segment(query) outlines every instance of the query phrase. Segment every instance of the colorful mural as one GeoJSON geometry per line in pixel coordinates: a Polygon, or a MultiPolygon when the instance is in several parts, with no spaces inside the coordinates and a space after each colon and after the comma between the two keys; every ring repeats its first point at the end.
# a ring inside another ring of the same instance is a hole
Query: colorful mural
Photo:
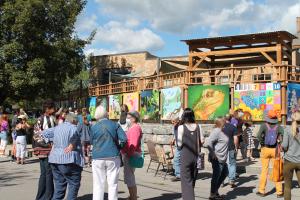
{"type": "Polygon", "coordinates": [[[190,86],[188,89],[188,107],[192,108],[194,111],[196,120],[212,120],[220,116],[225,116],[229,111],[229,86],[225,85],[216,85],[204,86],[198,85],[196,86],[190,86]]]}
{"type": "Polygon", "coordinates": [[[159,120],[159,91],[155,90],[151,90],[147,91],[143,91],[141,94],[141,105],[140,110],[142,119],[145,120],[159,120]]]}
{"type": "Polygon", "coordinates": [[[264,83],[262,84],[237,84],[234,93],[234,109],[242,109],[246,113],[250,113],[253,121],[264,121],[266,115],[269,110],[274,110],[278,112],[278,116],[280,119],[281,106],[280,83],[264,83]]]}
{"type": "Polygon", "coordinates": [[[119,119],[120,117],[121,109],[122,99],[122,95],[120,94],[116,94],[118,95],[109,95],[109,118],[112,119],[119,119]]]}
{"type": "Polygon", "coordinates": [[[178,115],[179,115],[180,111],[182,108],[183,99],[182,101],[182,91],[180,87],[174,87],[172,88],[163,89],[161,90],[162,110],[162,115],[161,119],[164,120],[171,120],[171,117],[178,115]]]}
{"type": "Polygon", "coordinates": [[[291,117],[292,113],[297,112],[295,111],[300,111],[300,84],[293,83],[289,83],[287,89],[288,89],[287,92],[288,103],[287,106],[287,119],[288,121],[292,121],[291,117]]]}
{"type": "Polygon", "coordinates": [[[94,118],[96,107],[97,97],[89,97],[88,102],[88,108],[92,118],[94,118]]]}
{"type": "Polygon", "coordinates": [[[108,101],[107,96],[101,96],[97,98],[97,106],[101,105],[102,106],[108,111],[108,101]]]}
{"type": "Polygon", "coordinates": [[[127,105],[130,112],[133,111],[139,111],[139,93],[135,92],[136,93],[124,93],[123,96],[123,104],[126,104],[127,105]]]}

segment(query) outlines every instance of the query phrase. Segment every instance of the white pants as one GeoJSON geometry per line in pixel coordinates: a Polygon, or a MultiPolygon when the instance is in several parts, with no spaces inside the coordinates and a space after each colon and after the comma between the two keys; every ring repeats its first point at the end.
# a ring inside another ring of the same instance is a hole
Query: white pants
{"type": "Polygon", "coordinates": [[[117,158],[113,158],[102,160],[94,160],[92,161],[93,183],[93,200],[104,200],[105,184],[107,178],[108,190],[108,200],[118,200],[118,181],[119,177],[120,165],[121,162],[119,157],[115,157],[117,158]]]}
{"type": "Polygon", "coordinates": [[[26,136],[17,136],[16,141],[16,156],[17,158],[21,158],[21,159],[25,158],[26,148],[27,144],[26,140],[26,136]]]}
{"type": "Polygon", "coordinates": [[[8,141],[5,139],[1,139],[0,148],[0,150],[3,150],[4,151],[7,145],[8,141]]]}

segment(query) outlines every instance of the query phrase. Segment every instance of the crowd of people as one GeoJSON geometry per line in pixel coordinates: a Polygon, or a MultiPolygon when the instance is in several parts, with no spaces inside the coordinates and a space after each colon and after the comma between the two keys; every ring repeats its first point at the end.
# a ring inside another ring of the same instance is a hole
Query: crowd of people
{"type": "MultiPolygon", "coordinates": [[[[105,184],[108,186],[108,200],[118,200],[118,182],[120,170],[123,166],[124,174],[124,181],[128,188],[129,195],[128,199],[133,200],[138,199],[135,173],[135,169],[143,167],[144,158],[142,129],[140,125],[140,116],[137,111],[129,112],[127,105],[122,105],[120,118],[118,122],[108,119],[108,114],[105,108],[101,106],[97,107],[93,119],[86,108],[73,111],[72,108],[55,110],[55,104],[51,101],[46,101],[43,106],[43,113],[38,119],[34,126],[33,143],[34,154],[39,158],[40,166],[40,175],[36,199],[64,199],[68,187],[67,199],[76,199],[80,187],[82,168],[92,166],[93,182],[93,200],[104,199],[105,184]]],[[[195,199],[194,189],[199,169],[205,158],[201,155],[201,147],[206,146],[209,152],[208,159],[212,166],[211,186],[209,199],[213,200],[224,199],[226,194],[220,195],[219,188],[223,185],[226,178],[228,178],[228,183],[232,188],[237,187],[236,182],[238,178],[237,171],[237,155],[239,150],[244,161],[247,162],[255,159],[253,155],[254,144],[253,133],[253,123],[249,120],[243,120],[243,111],[239,109],[223,117],[217,118],[208,138],[204,138],[201,126],[196,121],[193,109],[187,108],[171,120],[174,126],[174,139],[172,143],[175,147],[175,154],[173,162],[174,173],[175,177],[171,181],[181,181],[182,197],[185,200],[195,199]]],[[[295,112],[292,117],[292,125],[290,129],[283,129],[278,122],[277,112],[272,110],[268,112],[265,123],[262,123],[256,136],[261,146],[260,158],[261,162],[261,172],[257,195],[261,197],[266,196],[266,186],[269,173],[269,167],[284,151],[283,180],[272,179],[275,184],[277,197],[291,200],[291,193],[293,173],[295,170],[300,185],[300,112],[295,112]]],[[[27,130],[30,126],[27,121],[28,116],[23,110],[14,114],[12,121],[13,154],[18,164],[25,164],[25,159],[27,130]]],[[[4,155],[9,131],[9,122],[7,114],[1,114],[0,121],[0,136],[1,142],[0,155],[4,155]]]]}
{"type": "MultiPolygon", "coordinates": [[[[239,150],[244,161],[248,162],[255,159],[253,156],[254,143],[253,126],[251,121],[243,120],[243,111],[239,109],[232,114],[216,118],[214,127],[210,132],[209,136],[205,141],[201,130],[201,126],[196,124],[193,110],[187,108],[179,117],[175,117],[171,120],[174,126],[174,141],[172,141],[176,148],[173,165],[175,177],[171,180],[176,181],[181,181],[182,197],[185,200],[195,199],[194,190],[195,184],[197,177],[199,160],[204,158],[200,156],[201,146],[206,146],[209,152],[208,159],[212,166],[211,190],[209,199],[214,200],[225,199],[226,195],[219,195],[219,188],[223,185],[226,178],[228,178],[228,184],[233,188],[237,187],[236,182],[238,175],[236,170],[237,166],[237,155],[239,150]]],[[[257,138],[261,147],[260,160],[261,158],[261,171],[259,184],[257,194],[260,197],[264,197],[268,194],[265,192],[268,176],[270,175],[274,176],[274,173],[281,173],[281,179],[271,179],[275,184],[277,198],[284,198],[286,200],[291,200],[291,193],[293,173],[295,171],[300,185],[300,124],[300,110],[292,115],[292,125],[291,129],[285,129],[279,124],[277,112],[270,110],[267,114],[265,122],[261,124],[257,134],[257,138]],[[278,168],[273,167],[273,172],[269,174],[269,166],[274,163],[274,160],[280,158],[284,153],[283,171],[278,168]]]]}

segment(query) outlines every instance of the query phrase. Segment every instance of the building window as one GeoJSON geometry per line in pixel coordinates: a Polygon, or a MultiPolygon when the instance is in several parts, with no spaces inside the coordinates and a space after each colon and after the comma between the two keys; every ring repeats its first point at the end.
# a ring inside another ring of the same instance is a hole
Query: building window
{"type": "Polygon", "coordinates": [[[272,79],[272,75],[270,74],[259,74],[257,75],[253,75],[253,81],[256,82],[267,81],[271,81],[272,79]]]}

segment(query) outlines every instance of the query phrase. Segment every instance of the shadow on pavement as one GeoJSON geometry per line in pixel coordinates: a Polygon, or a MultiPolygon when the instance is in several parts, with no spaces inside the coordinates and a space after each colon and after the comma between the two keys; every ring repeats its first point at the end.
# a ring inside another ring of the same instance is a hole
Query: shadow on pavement
{"type": "Polygon", "coordinates": [[[151,198],[143,199],[146,200],[169,200],[180,199],[181,197],[181,193],[164,193],[166,194],[161,194],[161,196],[151,198]]]}
{"type": "MultiPolygon", "coordinates": [[[[93,194],[87,194],[82,196],[77,198],[77,200],[92,200],[93,198],[93,194]]],[[[104,200],[107,200],[108,199],[108,195],[106,192],[104,195],[104,200]]],[[[127,200],[127,198],[118,198],[118,200],[127,200]]],[[[120,191],[122,192],[117,192],[120,194],[125,192],[120,191]]]]}
{"type": "Polygon", "coordinates": [[[241,186],[242,185],[247,182],[253,181],[258,179],[259,178],[255,175],[250,175],[246,177],[239,177],[236,182],[237,182],[237,187],[241,186]]]}
{"type": "Polygon", "coordinates": [[[239,199],[240,196],[244,196],[248,195],[252,193],[254,193],[254,191],[255,187],[251,186],[252,187],[239,187],[235,188],[231,191],[226,194],[225,199],[239,199]]]}
{"type": "Polygon", "coordinates": [[[6,187],[18,185],[19,184],[13,183],[9,183],[15,181],[17,179],[23,179],[27,177],[28,177],[28,175],[24,175],[24,172],[16,172],[12,173],[0,173],[0,188],[2,187],[6,187]]]}

